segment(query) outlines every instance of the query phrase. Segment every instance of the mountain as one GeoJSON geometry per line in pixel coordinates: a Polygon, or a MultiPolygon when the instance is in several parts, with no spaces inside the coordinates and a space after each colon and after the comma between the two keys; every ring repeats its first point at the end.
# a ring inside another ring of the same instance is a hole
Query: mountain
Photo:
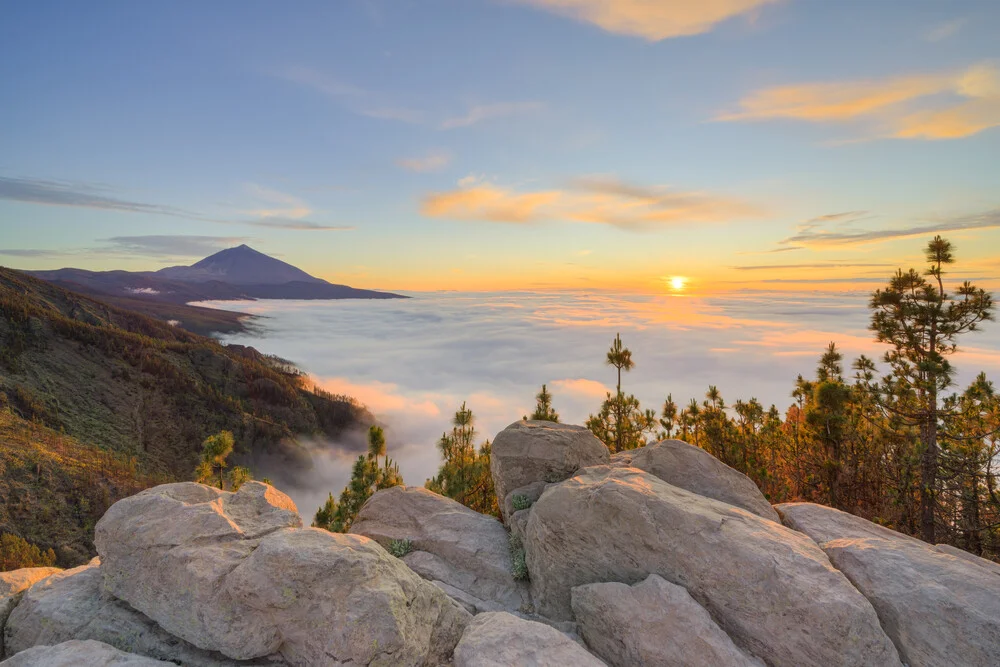
{"type": "Polygon", "coordinates": [[[399,294],[354,288],[345,285],[333,284],[313,276],[287,263],[243,245],[218,252],[190,266],[173,266],[153,272],[94,271],[72,268],[26,272],[31,275],[69,290],[90,295],[110,304],[146,314],[162,321],[168,321],[195,333],[229,332],[241,329],[245,314],[186,305],[193,302],[218,300],[273,299],[300,299],[311,300],[408,298],[399,294]]]}
{"type": "Polygon", "coordinates": [[[329,284],[287,263],[255,250],[244,244],[237,247],[220,251],[190,266],[175,266],[157,270],[156,275],[167,279],[185,282],[201,283],[215,281],[236,285],[278,285],[293,283],[329,284]]]}
{"type": "Polygon", "coordinates": [[[304,437],[312,443],[350,442],[355,430],[366,428],[375,420],[367,410],[349,398],[314,390],[292,364],[244,346],[226,345],[147,316],[57,286],[17,271],[0,268],[0,472],[0,532],[14,533],[45,548],[55,548],[61,566],[82,563],[94,554],[91,538],[93,523],[113,501],[156,483],[192,479],[204,438],[221,430],[233,431],[238,446],[232,464],[249,466],[257,475],[300,477],[311,471],[312,455],[299,441],[304,437]]]}

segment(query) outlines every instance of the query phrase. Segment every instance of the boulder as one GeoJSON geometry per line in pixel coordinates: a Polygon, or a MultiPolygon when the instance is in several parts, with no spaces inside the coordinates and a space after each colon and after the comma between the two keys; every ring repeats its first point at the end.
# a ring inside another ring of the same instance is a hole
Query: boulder
{"type": "Polygon", "coordinates": [[[592,651],[614,667],[631,667],[638,664],[647,667],[687,667],[691,665],[711,665],[717,667],[763,667],[763,663],[743,653],[686,590],[653,574],[634,586],[616,582],[596,583],[573,587],[571,594],[572,609],[583,637],[592,651]]]}
{"type": "Polygon", "coordinates": [[[961,665],[969,667],[997,666],[1000,655],[1000,579],[989,567],[945,553],[933,546],[833,508],[807,503],[789,503],[776,506],[787,524],[813,538],[826,552],[831,560],[872,603],[887,634],[893,639],[903,660],[912,667],[939,665],[961,665]]]}
{"type": "Polygon", "coordinates": [[[218,654],[201,650],[169,634],[148,618],[102,592],[102,578],[96,558],[90,564],[55,574],[37,583],[28,590],[10,616],[5,632],[8,655],[27,652],[34,647],[55,645],[74,640],[94,640],[115,646],[130,653],[196,667],[235,667],[236,662],[218,654]]]}
{"type": "Polygon", "coordinates": [[[11,612],[20,600],[24,592],[35,583],[51,575],[63,571],[59,568],[40,567],[36,568],[25,568],[0,573],[0,660],[5,655],[3,643],[4,628],[11,612]]]}
{"type": "Polygon", "coordinates": [[[802,534],[737,507],[675,487],[639,469],[597,466],[583,470],[564,482],[549,486],[530,511],[524,540],[533,596],[539,612],[554,619],[568,619],[571,614],[571,589],[582,584],[605,582],[638,583],[653,573],[685,588],[742,650],[774,666],[900,665],[897,652],[883,631],[872,606],[831,563],[814,542],[802,534]]]}
{"type": "Polygon", "coordinates": [[[6,667],[79,667],[83,665],[90,667],[154,667],[173,666],[174,663],[157,660],[121,651],[105,643],[92,640],[72,640],[52,646],[37,646],[20,653],[10,659],[0,663],[6,667]]]}
{"type": "Polygon", "coordinates": [[[606,664],[557,629],[545,624],[523,619],[506,612],[493,612],[478,614],[469,625],[455,650],[454,657],[454,667],[509,667],[515,665],[529,665],[533,667],[600,667],[606,664]]]}
{"type": "Polygon", "coordinates": [[[349,532],[373,539],[387,549],[391,541],[409,539],[414,550],[403,557],[403,562],[425,579],[442,582],[461,591],[479,601],[476,605],[477,611],[517,610],[530,603],[530,596],[526,583],[516,581],[511,574],[511,558],[508,535],[502,524],[494,518],[474,511],[455,501],[420,487],[405,487],[399,486],[377,492],[363,505],[349,532]]]}
{"type": "Polygon", "coordinates": [[[95,539],[106,589],[175,635],[202,649],[216,651],[232,659],[245,660],[278,654],[292,665],[346,663],[417,665],[448,659],[470,615],[434,585],[425,581],[369,538],[304,528],[292,502],[273,487],[250,481],[233,494],[192,483],[163,485],[115,503],[97,525],[95,539]]]}
{"type": "Polygon", "coordinates": [[[721,462],[709,452],[680,440],[668,439],[642,447],[617,453],[612,458],[611,465],[641,469],[672,485],[682,488],[702,496],[715,499],[746,510],[764,518],[780,523],[780,518],[755,484],[745,475],[721,462]]]}
{"type": "Polygon", "coordinates": [[[985,559],[963,550],[947,544],[938,544],[934,547],[939,552],[968,561],[993,573],[1000,576],[1000,564],[990,560],[985,559]]]}
{"type": "Polygon", "coordinates": [[[509,518],[508,508],[512,506],[509,495],[530,485],[563,481],[583,467],[608,463],[610,456],[607,447],[585,427],[544,421],[522,420],[512,424],[499,433],[492,443],[490,465],[498,502],[505,521],[509,518]]]}

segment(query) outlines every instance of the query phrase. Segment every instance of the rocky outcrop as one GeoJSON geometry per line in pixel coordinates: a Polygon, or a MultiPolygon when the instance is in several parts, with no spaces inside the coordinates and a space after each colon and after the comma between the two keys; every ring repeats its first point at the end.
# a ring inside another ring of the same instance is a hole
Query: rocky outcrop
{"type": "Polygon", "coordinates": [[[843,665],[900,665],[896,650],[881,629],[872,605],[837,571],[813,541],[794,531],[739,508],[680,489],[638,469],[597,466],[583,470],[562,483],[549,486],[530,512],[525,532],[525,544],[534,600],[539,613],[557,619],[569,619],[572,587],[599,582],[637,583],[653,573],[685,588],[743,650],[774,666],[843,665]]]}
{"type": "Polygon", "coordinates": [[[642,447],[617,453],[612,457],[611,466],[634,467],[645,471],[670,484],[708,498],[712,498],[746,510],[764,518],[780,523],[780,518],[755,484],[745,475],[721,462],[707,451],[679,440],[669,439],[642,447]]]}
{"type": "Polygon", "coordinates": [[[588,466],[607,463],[610,457],[607,447],[585,427],[542,421],[521,420],[512,424],[499,433],[493,441],[491,451],[491,470],[498,502],[505,522],[509,517],[514,495],[518,493],[530,494],[537,498],[541,491],[540,483],[559,482],[571,476],[578,470],[588,466]]]}
{"type": "Polygon", "coordinates": [[[0,572],[0,660],[5,654],[3,642],[4,628],[11,612],[21,599],[24,591],[37,582],[53,574],[61,572],[60,568],[42,567],[36,568],[26,568],[4,572],[0,572]]]}
{"type": "Polygon", "coordinates": [[[670,583],[654,574],[634,586],[615,582],[588,584],[573,588],[571,595],[572,609],[583,637],[591,649],[613,667],[631,667],[638,664],[647,667],[687,667],[691,665],[711,665],[715,667],[763,667],[763,663],[743,653],[699,604],[693,600],[684,588],[670,583]]]}
{"type": "Polygon", "coordinates": [[[604,663],[561,632],[545,624],[523,619],[506,612],[481,613],[473,619],[455,650],[453,667],[508,667],[516,665],[529,665],[533,667],[604,667],[604,663]]]}
{"type": "Polygon", "coordinates": [[[342,663],[410,665],[436,664],[448,659],[470,616],[436,586],[419,577],[375,542],[362,536],[334,534],[318,529],[304,529],[290,499],[268,485],[250,481],[234,494],[191,483],[159,486],[114,504],[97,525],[95,542],[101,557],[105,588],[174,635],[198,647],[240,660],[276,655],[293,665],[342,663]]]}
{"type": "Polygon", "coordinates": [[[498,520],[474,511],[455,501],[420,487],[395,487],[377,492],[365,503],[349,531],[373,539],[386,548],[393,540],[410,540],[413,551],[403,557],[403,562],[424,578],[463,592],[464,603],[473,605],[475,611],[518,610],[530,603],[530,596],[526,584],[514,580],[511,574],[511,557],[507,532],[498,520]]]}
{"type": "Polygon", "coordinates": [[[38,646],[28,649],[1,663],[6,667],[157,667],[171,666],[176,663],[162,661],[123,652],[105,643],[92,640],[74,640],[51,646],[38,646]]]}
{"type": "Polygon", "coordinates": [[[33,585],[25,594],[10,616],[5,632],[8,655],[17,654],[37,646],[55,645],[74,640],[97,640],[135,654],[196,667],[234,667],[237,663],[220,655],[201,650],[169,634],[146,617],[102,592],[102,578],[97,559],[90,564],[55,574],[33,585]]]}
{"type": "Polygon", "coordinates": [[[776,506],[787,524],[813,538],[824,550],[832,561],[873,604],[887,634],[893,639],[903,660],[912,667],[939,665],[962,665],[970,667],[996,666],[1000,655],[1000,578],[989,568],[965,558],[957,558],[921,541],[832,508],[808,503],[791,503],[776,506]]]}
{"type": "Polygon", "coordinates": [[[997,575],[1000,576],[1000,564],[980,557],[947,544],[936,544],[935,549],[940,552],[947,555],[962,559],[997,575]]]}

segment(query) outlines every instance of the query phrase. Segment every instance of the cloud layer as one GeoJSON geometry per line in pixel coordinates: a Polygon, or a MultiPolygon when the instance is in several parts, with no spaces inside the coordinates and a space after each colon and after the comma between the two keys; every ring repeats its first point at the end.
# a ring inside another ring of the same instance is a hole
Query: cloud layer
{"type": "Polygon", "coordinates": [[[516,0],[522,4],[533,6],[560,15],[593,24],[609,32],[657,41],[669,38],[701,34],[709,31],[722,22],[740,15],[746,15],[767,5],[776,3],[781,0],[516,0]]]}

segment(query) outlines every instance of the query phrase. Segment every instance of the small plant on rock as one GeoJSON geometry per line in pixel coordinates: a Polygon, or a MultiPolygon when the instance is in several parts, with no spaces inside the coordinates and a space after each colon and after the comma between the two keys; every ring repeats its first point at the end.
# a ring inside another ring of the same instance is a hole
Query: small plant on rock
{"type": "Polygon", "coordinates": [[[401,558],[409,554],[413,549],[412,540],[404,538],[405,539],[395,539],[390,541],[388,550],[394,557],[401,558]]]}
{"type": "Polygon", "coordinates": [[[526,563],[525,551],[521,539],[517,536],[512,534],[509,539],[509,543],[511,555],[511,573],[514,579],[520,581],[528,580],[529,575],[526,563]]]}
{"type": "Polygon", "coordinates": [[[512,501],[513,509],[516,511],[527,509],[531,507],[533,503],[531,499],[524,495],[520,494],[513,495],[512,501]]]}

